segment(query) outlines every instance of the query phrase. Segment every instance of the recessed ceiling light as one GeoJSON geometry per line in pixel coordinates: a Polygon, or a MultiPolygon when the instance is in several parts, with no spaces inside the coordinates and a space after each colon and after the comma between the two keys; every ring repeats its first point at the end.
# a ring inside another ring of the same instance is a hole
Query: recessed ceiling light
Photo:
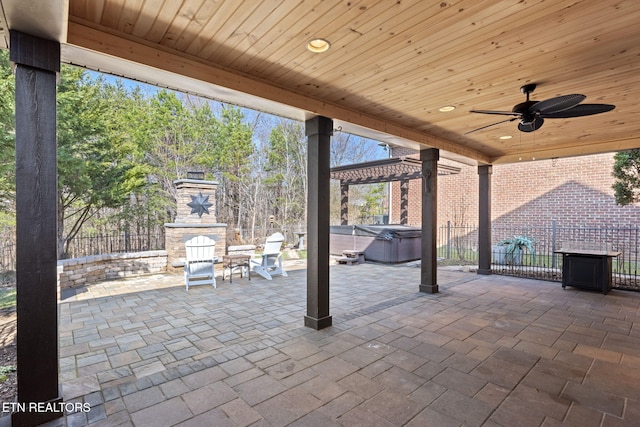
{"type": "Polygon", "coordinates": [[[449,112],[455,110],[456,107],[452,105],[447,105],[439,108],[439,111],[442,112],[449,112]]]}
{"type": "Polygon", "coordinates": [[[500,136],[499,139],[503,140],[507,140],[512,138],[512,136],[510,135],[503,135],[505,136],[500,136]]]}
{"type": "Polygon", "coordinates": [[[330,47],[331,46],[330,42],[325,39],[320,38],[316,38],[309,41],[307,45],[307,49],[312,52],[317,53],[321,53],[327,51],[330,47]]]}

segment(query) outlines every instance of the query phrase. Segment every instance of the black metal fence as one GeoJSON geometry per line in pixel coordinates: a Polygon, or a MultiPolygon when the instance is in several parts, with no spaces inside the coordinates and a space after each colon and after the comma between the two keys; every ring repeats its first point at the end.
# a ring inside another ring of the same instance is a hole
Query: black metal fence
{"type": "Polygon", "coordinates": [[[165,249],[165,237],[164,232],[157,233],[133,234],[125,231],[121,233],[113,233],[104,235],[90,234],[81,234],[75,237],[70,243],[68,247],[68,258],[76,258],[93,255],[113,253],[134,252],[165,249]]]}
{"type": "MultiPolygon", "coordinates": [[[[564,226],[553,222],[548,225],[512,228],[492,226],[492,244],[516,236],[525,236],[532,239],[535,255],[525,252],[520,265],[496,263],[494,254],[492,268],[493,273],[545,280],[562,281],[562,256],[555,253],[566,242],[582,242],[619,252],[620,256],[613,259],[613,288],[640,291],[640,225],[598,227],[594,226],[564,226]]],[[[123,232],[106,235],[81,235],[75,238],[69,246],[69,256],[73,258],[106,253],[131,252],[165,249],[164,233],[149,233],[140,235],[123,232]]],[[[438,257],[447,263],[477,265],[478,261],[478,230],[476,226],[454,226],[450,222],[438,229],[438,257]]],[[[296,245],[301,234],[307,229],[305,225],[294,226],[238,231],[243,242],[248,243],[262,244],[269,235],[277,231],[282,232],[285,236],[287,244],[296,245]]],[[[0,244],[0,273],[15,271],[15,244],[13,239],[6,238],[0,244]]]]}
{"type": "MultiPolygon", "coordinates": [[[[640,225],[620,226],[606,226],[600,227],[591,225],[577,226],[564,226],[553,222],[547,225],[519,227],[492,227],[492,244],[516,236],[524,236],[533,240],[534,254],[525,252],[520,265],[497,263],[495,251],[493,257],[492,269],[493,273],[555,281],[562,281],[562,255],[554,253],[568,242],[582,242],[587,246],[621,252],[619,256],[613,259],[613,288],[632,290],[640,290],[640,225]]],[[[478,230],[476,226],[455,226],[450,223],[438,228],[438,256],[450,262],[464,264],[478,264],[478,230]]]]}
{"type": "MultiPolygon", "coordinates": [[[[159,250],[165,248],[165,238],[164,233],[133,234],[124,232],[104,235],[86,234],[76,236],[71,242],[69,246],[68,258],[76,258],[93,255],[112,253],[131,252],[135,252],[151,250],[159,250]]],[[[15,240],[13,236],[3,236],[0,245],[0,274],[13,271],[15,270],[16,255],[15,248],[15,240]]]]}

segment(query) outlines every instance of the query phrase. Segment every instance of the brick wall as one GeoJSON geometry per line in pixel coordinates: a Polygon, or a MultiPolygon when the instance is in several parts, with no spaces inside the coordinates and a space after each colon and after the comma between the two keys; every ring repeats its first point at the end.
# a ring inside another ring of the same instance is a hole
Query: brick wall
{"type": "MultiPolygon", "coordinates": [[[[611,174],[613,163],[613,153],[605,154],[499,165],[493,166],[492,185],[492,222],[496,226],[517,227],[527,225],[549,225],[554,219],[558,224],[571,225],[634,225],[640,223],[640,204],[623,207],[616,205],[612,187],[613,181],[611,174]]],[[[476,225],[478,216],[478,181],[477,168],[440,159],[441,163],[454,164],[462,168],[460,175],[438,176],[438,222],[441,226],[449,221],[454,224],[476,225]]],[[[409,184],[409,224],[419,226],[421,222],[420,181],[416,179],[409,184]]],[[[400,190],[399,183],[394,183],[392,188],[392,222],[399,223],[400,190]]],[[[407,150],[395,148],[394,156],[409,154],[407,150]]]]}

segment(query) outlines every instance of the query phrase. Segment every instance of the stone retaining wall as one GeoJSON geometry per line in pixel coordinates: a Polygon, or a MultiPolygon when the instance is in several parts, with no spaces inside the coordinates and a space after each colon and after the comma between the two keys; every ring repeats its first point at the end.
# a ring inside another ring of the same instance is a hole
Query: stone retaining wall
{"type": "Polygon", "coordinates": [[[167,271],[167,252],[163,250],[129,253],[105,254],[58,261],[59,289],[80,286],[104,280],[147,274],[159,273],[167,271]]]}

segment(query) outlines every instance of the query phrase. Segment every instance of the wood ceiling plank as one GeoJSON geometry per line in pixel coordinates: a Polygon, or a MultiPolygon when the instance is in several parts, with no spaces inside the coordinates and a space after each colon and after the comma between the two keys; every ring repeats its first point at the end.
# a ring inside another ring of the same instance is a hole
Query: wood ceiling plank
{"type": "Polygon", "coordinates": [[[208,7],[207,11],[214,11],[212,2],[208,2],[201,0],[183,0],[181,5],[169,27],[160,42],[163,46],[180,50],[188,46],[193,39],[194,35],[204,26],[209,15],[199,14],[201,8],[208,7]],[[199,16],[204,16],[200,20],[199,16]]]}
{"type": "MultiPolygon", "coordinates": [[[[412,7],[401,10],[397,15],[392,16],[387,12],[381,25],[378,21],[370,20],[373,27],[364,25],[361,32],[366,36],[355,39],[347,40],[339,40],[335,43],[341,51],[331,53],[336,59],[322,57],[321,65],[314,69],[315,62],[310,62],[308,76],[315,78],[323,76],[330,76],[339,81],[352,75],[363,75],[368,69],[372,74],[377,74],[391,64],[395,56],[407,54],[402,52],[415,52],[413,39],[424,37],[436,32],[434,26],[439,26],[439,21],[445,13],[459,15],[469,15],[474,8],[469,9],[465,8],[462,13],[454,11],[450,8],[439,7],[437,3],[421,2],[412,7]],[[350,58],[348,63],[340,58],[350,58]],[[425,14],[430,16],[425,20],[425,14]]],[[[495,15],[498,11],[484,6],[480,9],[489,16],[495,15]]],[[[352,83],[347,81],[344,87],[352,83]]]]}
{"type": "MultiPolygon", "coordinates": [[[[368,3],[363,1],[342,2],[338,1],[321,3],[319,6],[307,11],[300,25],[295,25],[295,31],[287,31],[287,40],[268,56],[252,68],[270,80],[277,81],[273,76],[278,72],[287,67],[292,68],[296,67],[315,55],[306,49],[307,42],[313,37],[330,38],[330,35],[338,31],[352,33],[348,26],[350,22],[353,26],[358,20],[358,16],[372,9],[378,10],[374,7],[380,4],[380,0],[372,0],[368,3]]],[[[392,2],[386,2],[386,7],[390,6],[392,2]]]]}
{"type": "Polygon", "coordinates": [[[402,9],[402,3],[380,1],[376,3],[362,3],[357,7],[353,5],[345,10],[336,10],[330,15],[322,16],[312,23],[305,37],[296,39],[294,44],[288,49],[282,51],[286,54],[280,56],[276,61],[272,60],[270,66],[264,69],[265,74],[275,81],[286,81],[305,85],[313,83],[313,79],[309,78],[313,70],[327,63],[331,63],[335,60],[341,62],[347,57],[340,54],[341,46],[346,45],[363,37],[367,27],[375,27],[377,22],[386,17],[396,13],[402,9]],[[308,39],[319,36],[331,41],[335,47],[326,53],[321,55],[309,52],[306,48],[308,39]]]}
{"type": "MultiPolygon", "coordinates": [[[[227,21],[221,23],[217,30],[213,33],[212,40],[214,42],[205,46],[198,55],[200,57],[218,63],[218,60],[215,55],[216,51],[230,41],[229,38],[233,36],[236,30],[237,25],[245,21],[253,12],[256,3],[252,2],[249,7],[237,8],[229,18],[227,21]]],[[[223,66],[227,64],[219,63],[223,66]]]]}
{"type": "Polygon", "coordinates": [[[71,1],[69,7],[69,13],[74,16],[78,16],[85,20],[97,23],[101,22],[102,15],[104,8],[105,0],[97,0],[93,1],[71,1]]]}
{"type": "MultiPolygon", "coordinates": [[[[589,87],[589,93],[584,93],[589,97],[586,102],[611,103],[616,104],[620,102],[620,97],[614,92],[604,90],[603,79],[617,79],[628,74],[623,67],[618,67],[615,73],[595,72],[591,75],[576,73],[572,70],[567,70],[560,74],[553,76],[554,85],[550,83],[551,76],[543,73],[539,75],[541,83],[530,99],[541,100],[564,94],[580,92],[585,92],[584,88],[589,87]]],[[[464,104],[458,101],[465,96],[464,85],[458,85],[451,81],[445,81],[450,90],[449,95],[453,94],[453,99],[450,103],[456,105],[460,111],[467,111],[473,109],[505,110],[509,111],[513,105],[524,101],[525,97],[518,89],[518,82],[505,82],[501,90],[491,97],[487,91],[482,98],[478,97],[475,101],[464,104]],[[511,90],[507,90],[507,85],[512,85],[511,90]]],[[[429,113],[437,113],[438,101],[446,97],[446,93],[429,92],[429,98],[413,97],[409,93],[406,100],[400,99],[389,100],[385,99],[379,100],[380,110],[384,109],[384,105],[392,106],[402,102],[402,108],[409,112],[415,112],[423,116],[429,113]]],[[[640,73],[639,67],[629,68],[631,72],[640,73]]],[[[415,93],[421,93],[416,87],[415,93]]]]}
{"type": "Polygon", "coordinates": [[[173,48],[179,51],[185,51],[191,47],[197,46],[198,51],[210,42],[209,36],[205,30],[207,23],[210,22],[212,16],[216,16],[218,9],[221,5],[221,2],[203,1],[200,8],[195,13],[191,15],[191,22],[185,26],[184,30],[181,34],[175,41],[173,48]]]}
{"type": "MultiPolygon", "coordinates": [[[[544,37],[538,35],[541,23],[549,19],[546,8],[544,15],[542,12],[525,14],[527,18],[535,18],[534,22],[517,18],[521,25],[511,31],[500,34],[499,45],[495,41],[499,28],[489,26],[480,31],[476,31],[468,34],[469,39],[459,37],[454,40],[450,39],[442,41],[431,40],[429,44],[434,47],[425,52],[429,58],[425,67],[425,58],[411,52],[403,55],[399,53],[395,62],[388,60],[386,70],[394,70],[391,76],[383,75],[374,80],[369,73],[363,72],[354,77],[355,81],[338,80],[336,84],[349,87],[354,91],[362,90],[361,85],[377,84],[381,78],[387,79],[386,85],[390,86],[395,81],[407,81],[411,79],[421,80],[427,74],[431,80],[439,78],[431,75],[433,71],[441,71],[440,78],[448,77],[452,72],[459,72],[462,64],[464,64],[464,70],[475,72],[483,68],[487,68],[496,57],[502,67],[506,63],[519,63],[511,57],[518,54],[517,59],[531,58],[531,54],[522,45],[522,40],[532,40],[537,46],[542,44],[542,39],[549,38],[553,40],[557,33],[563,31],[556,28],[545,31],[544,37]],[[398,71],[396,67],[404,67],[405,72],[398,71]]],[[[562,38],[555,40],[557,45],[562,45],[562,38]]],[[[493,23],[499,24],[500,20],[493,23]]]]}
{"type": "Polygon", "coordinates": [[[126,33],[130,35],[140,14],[141,10],[144,0],[128,0],[123,6],[120,17],[119,16],[118,30],[126,33]]]}
{"type": "MultiPolygon", "coordinates": [[[[370,5],[363,10],[355,7],[350,8],[348,13],[342,14],[343,20],[334,20],[322,28],[322,34],[332,43],[332,47],[328,52],[321,54],[307,54],[303,56],[304,61],[296,60],[300,65],[293,67],[288,67],[286,58],[280,58],[280,64],[286,65],[270,72],[270,78],[277,80],[284,80],[299,79],[300,70],[305,70],[305,83],[314,80],[309,77],[318,75],[318,69],[324,69],[329,70],[339,68],[334,77],[347,65],[344,58],[348,58],[351,65],[351,57],[356,63],[363,59],[358,56],[361,52],[371,56],[377,51],[374,46],[367,52],[358,48],[365,40],[372,39],[371,34],[379,35],[384,33],[383,38],[389,37],[387,33],[396,31],[395,27],[398,22],[416,15],[415,8],[423,12],[428,9],[435,7],[429,2],[422,2],[410,7],[404,3],[394,4],[387,2],[386,4],[370,5]]],[[[323,21],[313,24],[318,27],[323,26],[323,21]]]]}
{"type": "MultiPolygon", "coordinates": [[[[281,21],[261,38],[257,40],[254,46],[248,51],[248,55],[239,57],[233,61],[233,67],[237,69],[242,69],[249,73],[255,72],[255,70],[261,70],[269,66],[276,56],[280,54],[283,50],[288,49],[292,40],[297,40],[301,35],[315,19],[316,14],[328,13],[332,6],[328,1],[316,0],[314,4],[308,5],[303,3],[294,9],[281,21]]],[[[363,0],[355,0],[351,3],[357,4],[363,0]]]]}
{"type": "Polygon", "coordinates": [[[207,55],[207,47],[214,49],[213,44],[222,43],[224,40],[219,40],[214,37],[219,28],[227,22],[242,2],[222,1],[219,6],[197,36],[193,40],[191,44],[186,48],[185,52],[196,57],[205,58],[207,55]]]}
{"type": "MultiPolygon", "coordinates": [[[[182,2],[170,0],[165,0],[162,7],[155,9],[157,10],[157,14],[150,29],[144,39],[153,43],[160,43],[163,38],[164,38],[167,31],[170,27],[180,7],[181,3],[182,2]]],[[[160,0],[153,0],[158,1],[160,0]]]]}
{"type": "MultiPolygon", "coordinates": [[[[546,53],[538,54],[536,58],[538,63],[545,64],[549,71],[540,77],[547,78],[559,74],[555,69],[562,63],[557,57],[557,52],[562,52],[566,56],[572,58],[580,58],[587,52],[591,62],[582,69],[585,76],[601,71],[608,72],[611,68],[611,61],[618,53],[612,53],[612,46],[616,46],[625,51],[624,56],[630,61],[635,61],[635,55],[630,51],[637,45],[633,38],[621,41],[614,39],[608,40],[608,34],[601,33],[596,43],[592,38],[577,36],[577,40],[568,40],[568,47],[563,48],[565,42],[559,45],[557,49],[548,49],[546,53]],[[592,58],[602,58],[600,64],[596,64],[592,58]]],[[[500,79],[500,69],[505,70],[505,62],[498,59],[494,62],[476,66],[463,71],[440,70],[436,73],[430,74],[430,79],[437,81],[447,81],[446,87],[469,86],[468,82],[473,80],[482,83],[483,79],[489,84],[496,86],[500,79]]],[[[402,76],[402,80],[406,86],[412,87],[416,92],[421,84],[427,85],[421,72],[411,71],[402,76]]],[[[380,92],[367,94],[384,103],[394,103],[393,94],[380,92]]],[[[509,56],[509,62],[516,64],[525,63],[530,55],[526,52],[521,52],[509,56]]],[[[565,66],[569,68],[579,65],[579,61],[567,62],[565,66]]],[[[582,70],[573,68],[570,70],[579,75],[582,70]]],[[[429,91],[430,95],[437,96],[437,92],[429,91]]],[[[475,84],[474,86],[479,89],[483,85],[475,84]]],[[[506,71],[504,75],[511,76],[506,71]]],[[[619,58],[624,62],[626,58],[619,58]]],[[[399,93],[400,98],[404,95],[399,93]]]]}
{"type": "Polygon", "coordinates": [[[125,0],[109,0],[105,2],[104,8],[100,22],[100,24],[108,28],[112,28],[113,29],[117,28],[124,6],[125,0]]]}
{"type": "Polygon", "coordinates": [[[141,38],[146,38],[151,30],[157,18],[158,10],[162,8],[164,1],[162,0],[145,0],[141,8],[140,13],[131,31],[131,35],[141,38]]]}
{"type": "MultiPolygon", "coordinates": [[[[638,66],[616,67],[615,71],[609,72],[598,72],[588,73],[589,69],[576,73],[575,70],[568,69],[553,76],[553,81],[550,80],[550,76],[542,74],[538,81],[542,82],[531,96],[531,100],[542,100],[556,96],[579,92],[586,92],[585,88],[589,88],[589,93],[583,93],[588,97],[585,103],[612,103],[617,105],[621,100],[621,96],[628,92],[628,88],[623,87],[621,94],[609,89],[616,80],[626,80],[632,75],[640,74],[640,63],[638,66]]],[[[483,91],[483,96],[472,102],[465,104],[454,102],[460,111],[467,111],[471,109],[497,110],[510,111],[513,105],[525,101],[525,96],[519,90],[518,86],[519,82],[504,82],[504,86],[498,82],[499,89],[483,91]],[[509,91],[508,85],[512,85],[509,91]]],[[[436,113],[438,106],[432,101],[423,101],[418,100],[406,103],[405,108],[416,111],[422,107],[426,107],[428,111],[436,113]]],[[[435,99],[442,99],[445,94],[433,92],[429,94],[435,99]]],[[[452,91],[461,86],[447,82],[452,91]]],[[[464,96],[464,90],[459,90],[456,96],[460,98],[464,96]]],[[[640,55],[640,47],[637,47],[635,55],[640,55]]]]}
{"type": "MultiPolygon", "coordinates": [[[[451,33],[447,31],[437,32],[435,28],[440,26],[439,21],[449,22],[441,16],[446,12],[430,16],[427,22],[420,22],[421,13],[416,11],[409,17],[402,16],[410,27],[398,26],[393,29],[393,36],[388,36],[386,31],[378,36],[367,39],[363,38],[345,48],[345,57],[356,56],[354,60],[347,63],[343,61],[326,61],[324,66],[314,71],[313,76],[331,76],[331,83],[336,87],[351,87],[369,79],[377,84],[388,85],[387,80],[393,67],[409,67],[414,70],[416,65],[409,63],[410,59],[419,61],[422,67],[426,61],[434,60],[434,54],[425,46],[433,46],[442,42],[431,39],[438,37],[445,38],[447,45],[451,43],[451,33]]],[[[451,12],[447,9],[449,19],[452,19],[451,13],[455,13],[454,17],[467,16],[475,16],[474,11],[477,7],[466,8],[461,12],[451,12]]],[[[495,10],[490,7],[481,7],[480,11],[490,17],[504,11],[495,10]]],[[[461,33],[455,40],[464,40],[461,33]]]]}
{"type": "Polygon", "coordinates": [[[231,64],[236,55],[238,45],[245,41],[250,44],[257,39],[256,29],[259,25],[267,23],[273,24],[279,22],[283,14],[283,9],[299,4],[299,1],[283,4],[283,0],[273,0],[259,2],[243,22],[234,22],[235,27],[230,36],[224,44],[218,46],[216,50],[211,53],[210,58],[215,58],[216,62],[227,66],[231,64]],[[278,11],[278,13],[273,12],[278,11]]]}
{"type": "Polygon", "coordinates": [[[273,43],[273,39],[268,36],[270,31],[274,28],[279,28],[281,32],[289,26],[283,22],[288,19],[297,20],[295,12],[300,6],[304,5],[304,0],[285,0],[277,7],[272,9],[271,13],[264,17],[251,31],[246,33],[239,41],[234,48],[233,52],[229,52],[225,57],[224,62],[233,67],[236,60],[245,55],[253,56],[261,53],[261,47],[273,43]]]}

